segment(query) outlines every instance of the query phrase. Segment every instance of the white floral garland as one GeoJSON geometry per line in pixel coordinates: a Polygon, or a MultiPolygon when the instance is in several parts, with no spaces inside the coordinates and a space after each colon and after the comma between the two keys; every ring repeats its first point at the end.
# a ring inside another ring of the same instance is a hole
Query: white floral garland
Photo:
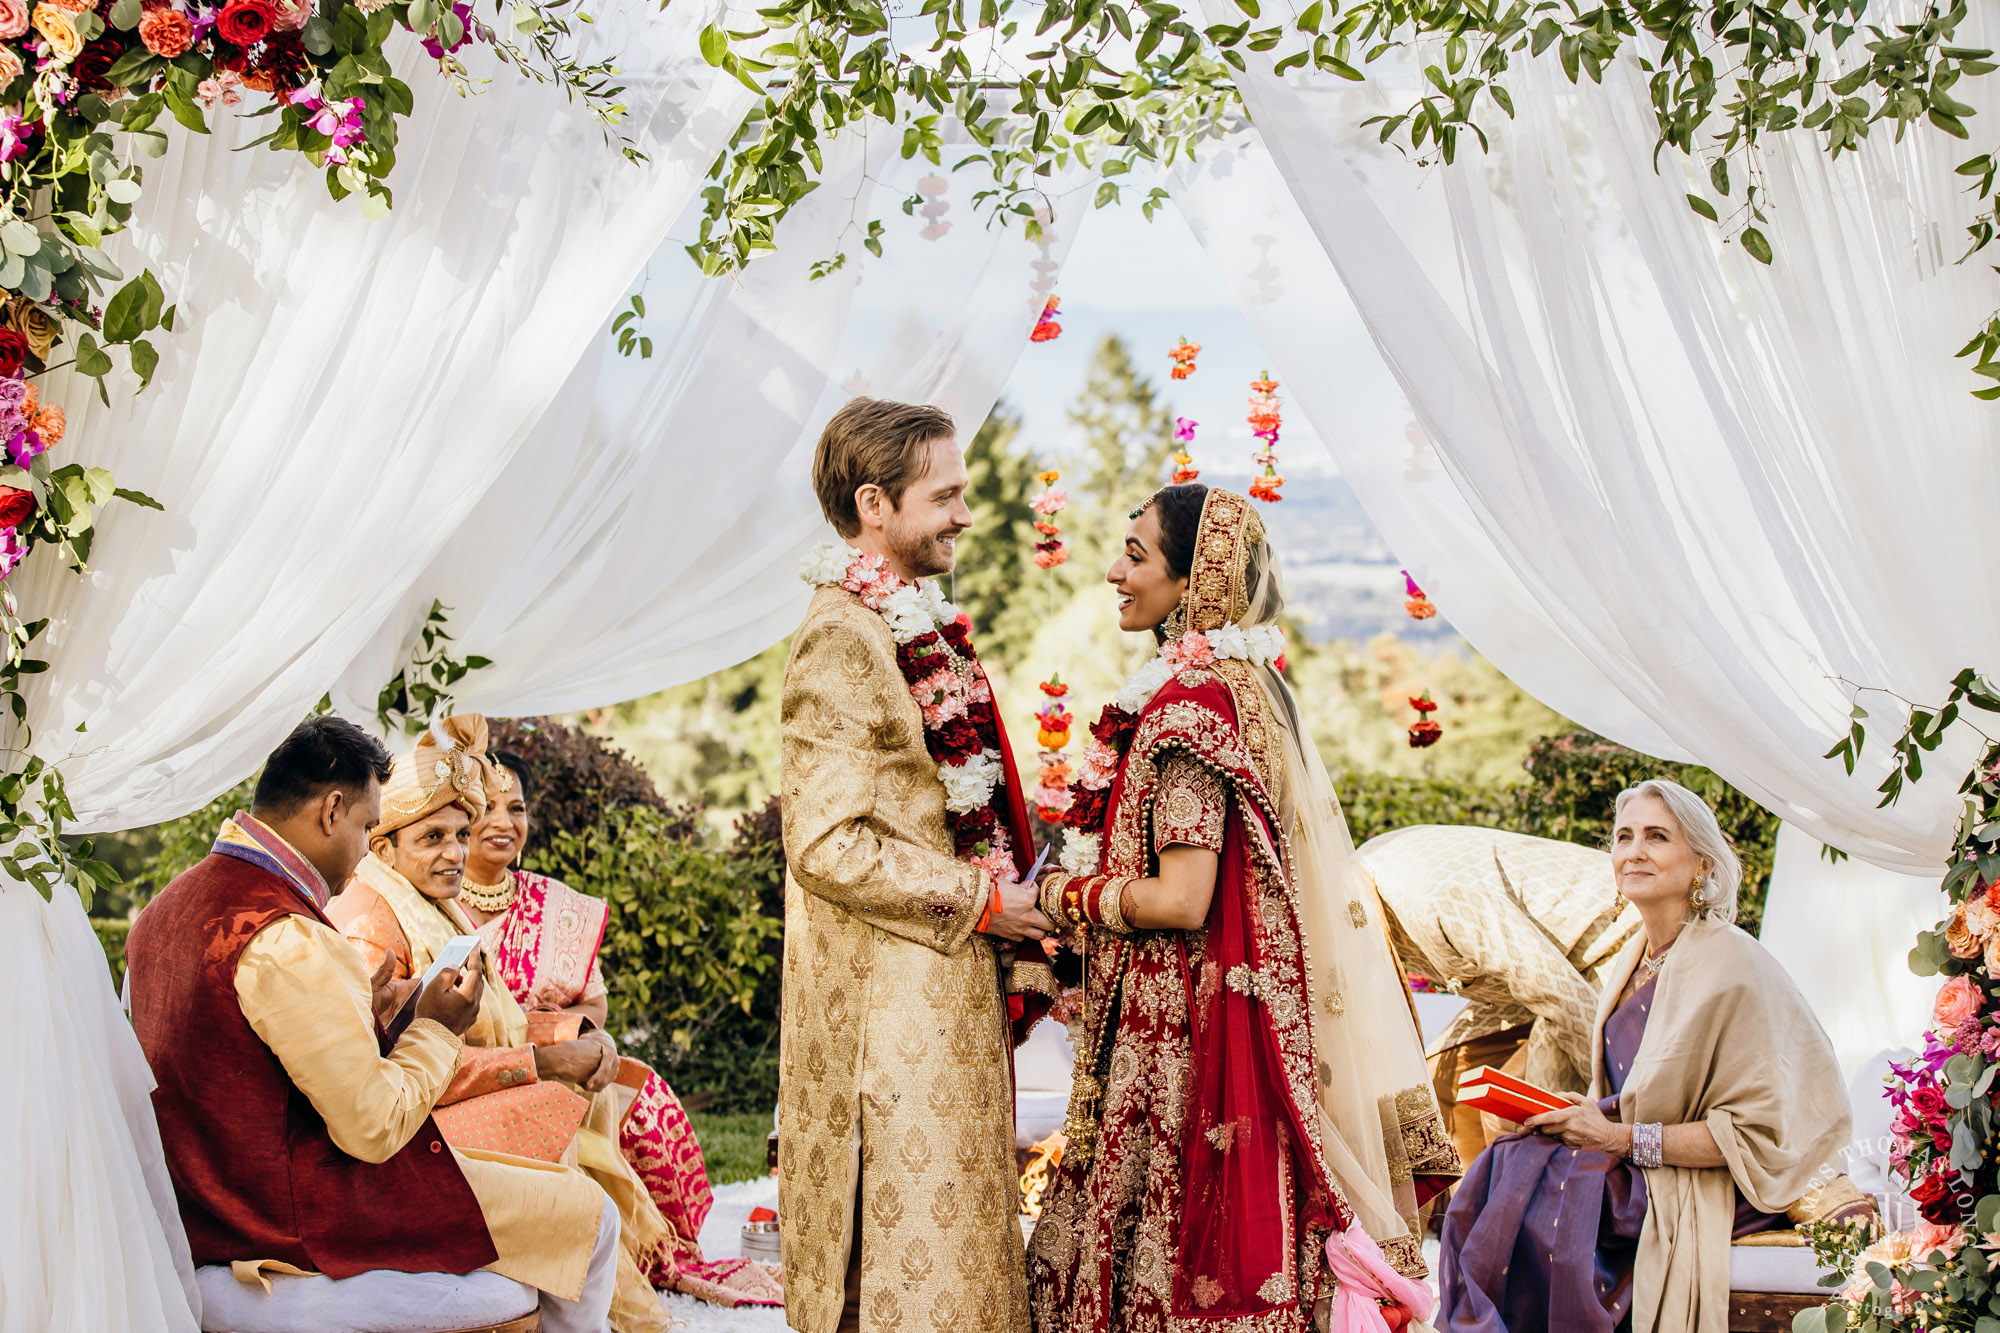
{"type": "MultiPolygon", "coordinates": [[[[899,647],[957,620],[960,613],[933,579],[909,583],[888,570],[886,558],[831,541],[814,548],[803,561],[799,576],[813,587],[842,587],[856,594],[864,604],[883,617],[899,647]]],[[[988,805],[1005,775],[1000,753],[989,747],[960,765],[937,765],[949,812],[963,813],[988,805]]],[[[953,666],[944,668],[912,689],[922,708],[928,730],[965,714],[965,704],[988,696],[983,676],[968,676],[953,669],[961,664],[945,643],[953,666]]]]}
{"type": "MultiPolygon", "coordinates": [[[[1277,625],[1250,626],[1225,625],[1206,632],[1190,632],[1166,644],[1128,679],[1114,698],[1114,706],[1131,715],[1139,715],[1167,682],[1184,670],[1196,669],[1221,659],[1249,661],[1254,666],[1268,666],[1283,656],[1286,645],[1283,631],[1277,625]]],[[[1071,831],[1065,837],[1058,864],[1074,875],[1092,875],[1099,871],[1103,834],[1071,831]]],[[[1095,744],[1079,780],[1097,790],[1111,780],[1095,753],[1095,744]]]]}

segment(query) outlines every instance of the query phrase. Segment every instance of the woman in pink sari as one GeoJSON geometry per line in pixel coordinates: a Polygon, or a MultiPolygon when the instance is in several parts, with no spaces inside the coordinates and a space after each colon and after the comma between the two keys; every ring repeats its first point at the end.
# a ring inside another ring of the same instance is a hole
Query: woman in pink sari
{"type": "MultiPolygon", "coordinates": [[[[608,999],[597,956],[608,918],[608,905],[548,877],[512,868],[527,845],[531,775],[520,757],[501,751],[485,762],[487,813],[473,827],[458,904],[477,927],[503,981],[528,1014],[531,1035],[537,1040],[563,1040],[605,1023],[608,999]]],[[[669,1224],[670,1233],[646,1270],[655,1288],[677,1290],[725,1306],[784,1303],[781,1285],[768,1271],[746,1259],[706,1260],[697,1239],[713,1200],[700,1147],[681,1104],[663,1079],[640,1061],[624,1057],[616,1085],[625,1104],[618,1145],[669,1224]]]]}

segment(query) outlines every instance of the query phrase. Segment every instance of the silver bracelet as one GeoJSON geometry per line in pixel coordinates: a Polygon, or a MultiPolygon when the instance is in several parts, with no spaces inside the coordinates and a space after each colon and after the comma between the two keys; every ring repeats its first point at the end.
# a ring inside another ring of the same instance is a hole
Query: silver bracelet
{"type": "Polygon", "coordinates": [[[1630,1158],[1634,1165],[1644,1169],[1655,1169],[1663,1167],[1663,1125],[1659,1123],[1638,1123],[1633,1126],[1630,1158]]]}

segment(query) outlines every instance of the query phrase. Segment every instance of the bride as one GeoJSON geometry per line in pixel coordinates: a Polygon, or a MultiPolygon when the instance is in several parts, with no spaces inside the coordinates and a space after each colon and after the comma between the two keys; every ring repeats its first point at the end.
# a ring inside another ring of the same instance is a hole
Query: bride
{"type": "Polygon", "coordinates": [[[1041,881],[1042,908],[1085,952],[1085,1004],[1064,1151],[1028,1253],[1035,1333],[1149,1333],[1195,1322],[1232,1333],[1305,1333],[1336,1292],[1378,1293],[1424,1307],[1418,1207],[1461,1173],[1426,1074],[1418,1031],[1371,892],[1348,872],[1353,848],[1332,787],[1284,682],[1278,560],[1249,501],[1234,493],[1193,484],[1165,487],[1138,510],[1108,579],[1120,592],[1120,628],[1153,631],[1162,648],[1106,708],[1074,784],[1062,865],[1041,881]]]}

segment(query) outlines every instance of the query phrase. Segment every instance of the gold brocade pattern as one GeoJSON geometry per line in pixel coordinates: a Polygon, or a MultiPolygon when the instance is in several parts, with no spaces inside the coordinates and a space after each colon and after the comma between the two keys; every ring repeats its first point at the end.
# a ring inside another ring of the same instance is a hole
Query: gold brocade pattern
{"type": "Polygon", "coordinates": [[[788,860],[781,1044],[779,1201],[788,1323],[804,1333],[832,1333],[840,1317],[859,1170],[861,1327],[867,1333],[1024,1333],[1028,1325],[1014,1167],[1008,1023],[994,950],[973,928],[985,903],[983,876],[953,855],[936,767],[925,749],[920,713],[897,666],[893,640],[881,617],[838,588],[817,591],[793,644],[782,699],[784,842],[788,860]]]}

